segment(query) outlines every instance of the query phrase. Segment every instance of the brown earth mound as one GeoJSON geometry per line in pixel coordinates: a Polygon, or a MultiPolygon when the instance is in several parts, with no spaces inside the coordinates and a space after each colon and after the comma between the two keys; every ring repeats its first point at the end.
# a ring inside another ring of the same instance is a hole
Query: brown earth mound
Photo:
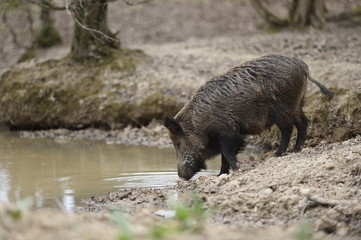
{"type": "Polygon", "coordinates": [[[250,160],[254,164],[244,163],[240,171],[230,175],[214,176],[201,176],[191,181],[180,181],[177,187],[170,189],[139,189],[123,190],[101,197],[94,197],[86,202],[86,209],[92,211],[102,211],[114,208],[119,208],[132,213],[138,208],[167,209],[167,197],[177,192],[181,201],[181,193],[186,194],[193,191],[202,199],[204,207],[212,212],[210,222],[235,225],[245,227],[262,227],[279,226],[290,227],[305,219],[310,225],[314,236],[321,233],[326,234],[332,234],[338,238],[343,239],[361,236],[361,204],[360,200],[361,196],[360,188],[361,184],[361,136],[340,143],[327,144],[324,142],[313,148],[305,148],[301,153],[292,153],[282,157],[267,157],[263,160],[250,160]]]}

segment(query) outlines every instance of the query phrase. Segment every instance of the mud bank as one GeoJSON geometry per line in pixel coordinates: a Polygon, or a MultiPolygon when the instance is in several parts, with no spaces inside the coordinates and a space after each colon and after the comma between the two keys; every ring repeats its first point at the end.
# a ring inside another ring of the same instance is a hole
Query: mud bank
{"type": "Polygon", "coordinates": [[[25,138],[39,138],[62,139],[83,139],[99,141],[104,141],[109,144],[138,145],[160,147],[160,148],[167,147],[171,147],[172,145],[171,141],[168,135],[167,129],[161,125],[161,122],[153,120],[149,125],[136,128],[129,126],[123,129],[115,130],[105,130],[92,128],[90,129],[79,130],[75,131],[66,129],[40,130],[41,131],[19,131],[18,133],[20,137],[25,138]]]}
{"type": "MultiPolygon", "coordinates": [[[[276,158],[267,154],[258,159],[251,158],[247,161],[241,163],[241,169],[233,174],[219,176],[201,176],[190,181],[179,181],[176,187],[164,189],[131,189],[114,192],[102,197],[93,197],[85,201],[86,207],[81,211],[105,212],[111,209],[120,209],[134,216],[138,213],[147,210],[151,218],[158,209],[166,210],[170,208],[168,199],[176,194],[180,201],[191,192],[195,192],[202,200],[202,204],[211,213],[206,225],[208,230],[209,224],[222,224],[226,228],[237,229],[235,234],[239,234],[246,229],[257,232],[262,228],[266,233],[281,230],[278,234],[286,239],[292,239],[295,227],[305,220],[309,225],[312,233],[310,239],[358,239],[361,235],[361,200],[361,135],[343,142],[329,144],[323,141],[314,148],[307,147],[299,153],[290,153],[285,156],[276,158]]],[[[198,237],[206,235],[210,233],[203,233],[198,237]]]]}

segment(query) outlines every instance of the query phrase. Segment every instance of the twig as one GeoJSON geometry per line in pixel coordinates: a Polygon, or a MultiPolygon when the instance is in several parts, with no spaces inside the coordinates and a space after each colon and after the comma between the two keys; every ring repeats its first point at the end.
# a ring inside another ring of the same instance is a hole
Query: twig
{"type": "Polygon", "coordinates": [[[128,0],[124,0],[124,2],[128,5],[132,6],[141,4],[146,3],[151,1],[153,0],[144,0],[134,1],[128,0]]]}
{"type": "Polygon", "coordinates": [[[342,206],[346,206],[357,203],[356,201],[344,200],[339,200],[329,199],[321,197],[312,196],[310,195],[306,195],[303,201],[303,205],[301,209],[301,214],[305,214],[305,213],[308,209],[317,207],[318,206],[329,207],[342,206]]]}
{"type": "MultiPolygon", "coordinates": [[[[116,42],[116,43],[120,43],[120,40],[117,39],[109,36],[104,33],[101,31],[91,28],[90,28],[79,21],[72,13],[69,7],[69,3],[68,0],[64,0],[65,4],[65,8],[67,13],[71,16],[76,24],[80,27],[84,29],[93,33],[99,34],[100,35],[104,37],[105,39],[116,42]]],[[[99,41],[100,39],[101,38],[97,38],[96,35],[93,35],[93,37],[98,39],[99,41]]]]}

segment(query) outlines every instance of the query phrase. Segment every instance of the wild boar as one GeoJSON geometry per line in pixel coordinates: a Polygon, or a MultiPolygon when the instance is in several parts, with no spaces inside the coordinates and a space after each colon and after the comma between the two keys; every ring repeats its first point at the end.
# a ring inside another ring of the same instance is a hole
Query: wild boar
{"type": "Polygon", "coordinates": [[[287,150],[294,124],[297,129],[297,137],[294,151],[301,151],[305,141],[308,121],[302,109],[308,79],[317,85],[324,94],[331,96],[334,95],[327,88],[310,76],[308,66],[300,59],[278,55],[267,55],[233,68],[224,74],[214,77],[201,86],[195,94],[183,108],[176,114],[174,118],[170,117],[165,118],[164,125],[169,131],[176,152],[178,176],[188,180],[196,173],[202,169],[206,169],[205,161],[214,156],[221,153],[221,167],[220,174],[229,173],[230,169],[235,170],[239,168],[236,157],[237,153],[244,147],[244,136],[259,134],[264,130],[269,129],[274,123],[281,130],[281,138],[278,150],[275,152],[275,156],[280,156],[287,150]]]}

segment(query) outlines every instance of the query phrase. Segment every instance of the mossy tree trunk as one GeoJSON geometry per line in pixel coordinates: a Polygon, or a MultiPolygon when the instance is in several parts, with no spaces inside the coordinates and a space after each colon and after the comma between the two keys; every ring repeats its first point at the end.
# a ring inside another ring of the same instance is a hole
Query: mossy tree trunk
{"type": "Polygon", "coordinates": [[[325,24],[325,17],[326,9],[324,0],[292,0],[289,9],[289,14],[288,18],[284,19],[274,14],[270,11],[262,4],[260,0],[250,0],[252,5],[260,16],[264,19],[269,26],[274,27],[303,27],[312,26],[320,28],[323,28],[325,24]]]}
{"type": "Polygon", "coordinates": [[[72,0],[70,7],[75,23],[70,55],[73,60],[81,61],[89,59],[100,59],[112,56],[114,52],[120,48],[120,41],[116,39],[116,35],[110,31],[108,27],[107,18],[108,0],[72,0]]]}

